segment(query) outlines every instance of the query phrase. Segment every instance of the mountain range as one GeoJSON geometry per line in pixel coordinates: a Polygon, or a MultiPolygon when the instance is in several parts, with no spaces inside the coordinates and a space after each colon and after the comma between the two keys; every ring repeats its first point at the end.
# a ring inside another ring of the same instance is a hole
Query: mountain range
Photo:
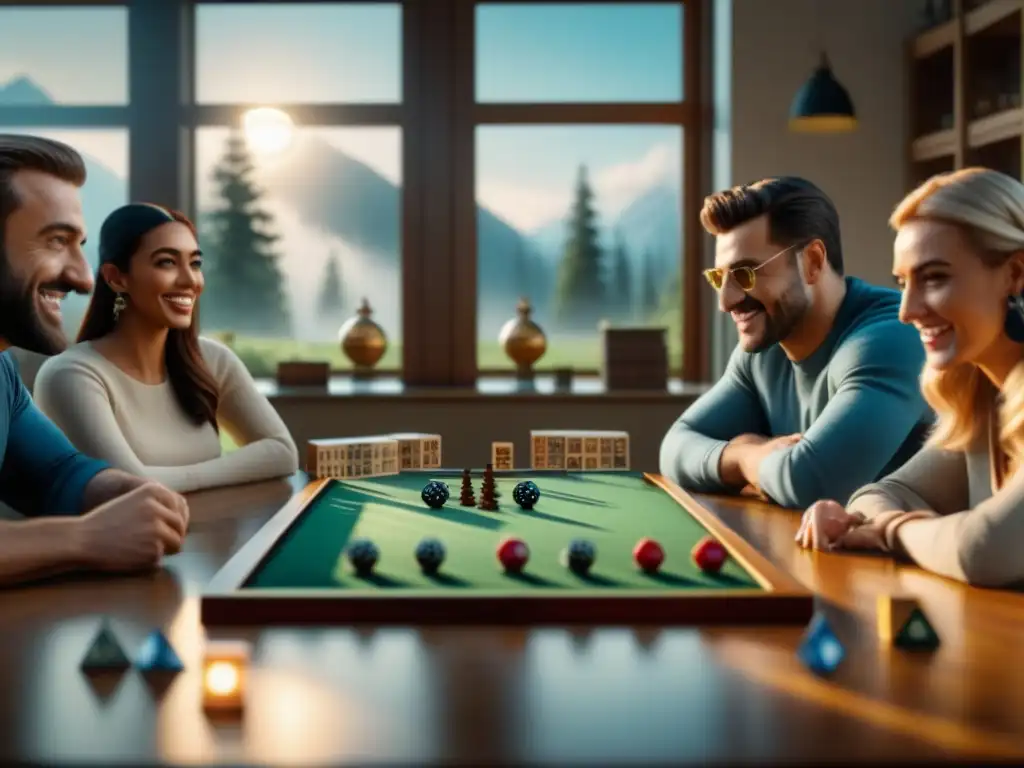
{"type": "Polygon", "coordinates": [[[26,75],[17,75],[5,84],[0,84],[0,106],[42,106],[53,105],[55,101],[48,92],[26,75]]]}
{"type": "MultiPolygon", "coordinates": [[[[366,164],[321,139],[299,131],[285,161],[260,167],[258,182],[270,192],[265,205],[274,216],[282,247],[281,267],[288,279],[297,339],[334,339],[336,328],[323,328],[313,313],[314,299],[329,253],[339,253],[347,303],[354,309],[362,296],[368,296],[377,320],[394,336],[400,328],[401,189],[366,164]]],[[[513,314],[519,296],[528,295],[535,306],[535,319],[550,330],[549,305],[566,231],[565,220],[556,220],[532,232],[522,232],[484,206],[477,206],[479,269],[479,320],[481,337],[492,337],[513,314]]],[[[648,249],[671,275],[678,269],[680,194],[667,186],[654,186],[639,194],[615,219],[603,225],[602,242],[610,247],[614,236],[623,238],[636,271],[648,249]]],[[[87,225],[93,236],[86,251],[95,265],[95,237],[105,216],[128,199],[127,181],[84,151],[90,177],[82,196],[87,225]]],[[[45,90],[27,76],[19,76],[0,86],[0,106],[48,105],[55,102],[45,90]]],[[[69,299],[66,309],[69,324],[75,324],[84,302],[69,299]]]]}
{"type": "MultiPolygon", "coordinates": [[[[678,269],[681,240],[680,219],[680,194],[666,184],[656,184],[631,201],[608,225],[599,220],[599,226],[602,231],[602,247],[613,248],[617,237],[621,236],[634,267],[638,270],[643,256],[649,253],[657,269],[669,274],[678,269]]],[[[556,263],[564,245],[567,221],[555,220],[532,231],[527,235],[535,248],[551,262],[556,263]]]]}

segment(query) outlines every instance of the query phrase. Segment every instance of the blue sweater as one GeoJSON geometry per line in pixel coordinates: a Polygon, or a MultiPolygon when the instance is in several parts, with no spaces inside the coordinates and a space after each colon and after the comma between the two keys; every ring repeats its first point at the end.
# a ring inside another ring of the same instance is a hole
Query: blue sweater
{"type": "Polygon", "coordinates": [[[724,485],[719,473],[719,458],[728,441],[744,433],[776,436],[799,433],[803,436],[798,444],[771,454],[758,466],[761,490],[780,506],[803,508],[826,497],[844,503],[855,490],[895,470],[919,450],[932,423],[932,415],[920,392],[919,380],[925,353],[916,331],[898,320],[900,296],[896,290],[876,287],[854,278],[846,278],[847,292],[828,337],[811,356],[795,364],[778,345],[756,355],[736,348],[721,379],[685,411],[663,440],[660,457],[660,473],[694,492],[723,493],[732,490],[724,485]]]}
{"type": "Polygon", "coordinates": [[[21,379],[15,363],[8,352],[0,354],[0,495],[2,501],[17,511],[28,516],[53,515],[75,515],[83,513],[83,494],[88,483],[100,472],[109,468],[109,464],[89,458],[77,451],[66,437],[35,405],[21,379]]]}

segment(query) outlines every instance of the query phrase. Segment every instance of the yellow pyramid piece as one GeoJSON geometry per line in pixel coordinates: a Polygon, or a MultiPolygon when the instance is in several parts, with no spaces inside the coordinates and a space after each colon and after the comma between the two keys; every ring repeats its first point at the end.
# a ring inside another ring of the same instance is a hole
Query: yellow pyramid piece
{"type": "Polygon", "coordinates": [[[899,635],[915,609],[921,610],[917,599],[909,596],[879,595],[876,602],[877,608],[876,624],[878,637],[883,642],[892,644],[899,635]]]}

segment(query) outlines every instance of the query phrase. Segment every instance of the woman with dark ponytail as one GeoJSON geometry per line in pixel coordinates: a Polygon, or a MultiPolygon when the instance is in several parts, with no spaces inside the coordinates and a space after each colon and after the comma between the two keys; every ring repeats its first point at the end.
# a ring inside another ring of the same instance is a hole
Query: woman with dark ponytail
{"type": "Polygon", "coordinates": [[[298,469],[297,449],[286,427],[236,355],[221,343],[199,336],[199,298],[203,290],[202,258],[194,225],[181,213],[150,204],[129,204],[110,214],[100,231],[100,263],[95,289],[75,346],[42,364],[34,386],[35,401],[83,453],[105,460],[123,470],[158,481],[179,492],[287,476],[298,469]],[[222,455],[219,431],[222,427],[241,445],[238,450],[222,455]]]}

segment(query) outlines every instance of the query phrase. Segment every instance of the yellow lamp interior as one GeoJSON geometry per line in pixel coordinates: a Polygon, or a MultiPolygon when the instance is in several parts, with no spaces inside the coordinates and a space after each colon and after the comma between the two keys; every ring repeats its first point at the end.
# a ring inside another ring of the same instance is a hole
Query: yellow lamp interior
{"type": "Polygon", "coordinates": [[[207,667],[205,675],[205,686],[208,692],[217,696],[227,696],[237,692],[240,682],[240,674],[236,665],[228,661],[215,661],[207,667]]]}
{"type": "Polygon", "coordinates": [[[250,656],[250,650],[248,644],[242,642],[222,641],[210,641],[207,646],[203,665],[202,686],[204,706],[207,710],[218,711],[232,711],[241,709],[244,705],[247,672],[250,656]]]}
{"type": "Polygon", "coordinates": [[[792,118],[788,121],[790,129],[795,132],[808,133],[845,133],[857,130],[858,124],[856,117],[844,115],[818,115],[792,118]]]}

